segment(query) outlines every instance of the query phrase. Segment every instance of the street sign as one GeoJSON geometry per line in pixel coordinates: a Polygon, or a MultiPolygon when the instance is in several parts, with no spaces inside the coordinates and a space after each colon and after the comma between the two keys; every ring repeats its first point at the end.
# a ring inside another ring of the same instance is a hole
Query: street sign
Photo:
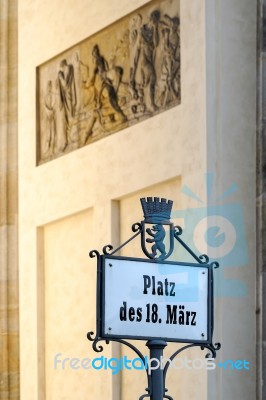
{"type": "Polygon", "coordinates": [[[101,308],[101,316],[98,320],[100,324],[99,329],[101,338],[128,338],[146,340],[162,338],[167,341],[208,343],[211,339],[212,325],[212,268],[207,264],[195,264],[160,261],[153,262],[143,259],[108,256],[102,256],[102,281],[100,286],[101,308]]]}
{"type": "Polygon", "coordinates": [[[101,341],[115,341],[127,346],[133,350],[145,364],[145,358],[139,349],[125,339],[147,340],[146,344],[150,351],[150,358],[153,362],[151,375],[147,374],[148,378],[147,394],[141,395],[140,399],[147,397],[153,400],[173,399],[167,393],[165,385],[166,375],[171,362],[184,350],[197,346],[210,352],[206,356],[216,358],[216,352],[220,349],[221,343],[212,343],[213,325],[213,270],[220,266],[216,261],[210,263],[207,254],[196,255],[181,238],[182,228],[173,224],[170,219],[173,202],[164,198],[154,197],[140,198],[145,219],[132,225],[133,235],[125,242],[115,249],[110,245],[103,246],[102,254],[96,250],[90,250],[90,257],[97,257],[97,327],[96,334],[91,330],[87,335],[88,339],[93,342],[92,348],[97,352],[103,351],[103,346],[97,344],[101,341]],[[141,248],[147,259],[117,256],[116,253],[140,235],[141,248]],[[177,241],[197,263],[189,263],[168,261],[174,250],[177,241]],[[167,342],[182,342],[186,344],[174,352],[163,368],[158,369],[167,342]]]}

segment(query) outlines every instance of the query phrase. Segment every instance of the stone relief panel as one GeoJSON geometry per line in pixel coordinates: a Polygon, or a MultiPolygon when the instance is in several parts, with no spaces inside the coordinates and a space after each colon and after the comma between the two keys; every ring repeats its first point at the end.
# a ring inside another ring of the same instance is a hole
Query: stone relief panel
{"type": "Polygon", "coordinates": [[[134,124],[179,104],[181,100],[180,67],[180,27],[179,0],[167,0],[163,1],[153,1],[99,32],[37,68],[37,164],[44,163],[134,124]]]}

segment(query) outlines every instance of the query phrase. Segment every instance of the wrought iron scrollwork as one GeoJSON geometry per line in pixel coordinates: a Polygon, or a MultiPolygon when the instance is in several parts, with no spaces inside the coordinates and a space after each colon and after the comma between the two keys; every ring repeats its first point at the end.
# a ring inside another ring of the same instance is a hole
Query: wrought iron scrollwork
{"type": "Polygon", "coordinates": [[[143,400],[144,398],[149,397],[150,399],[150,389],[148,388],[144,389],[149,393],[145,394],[144,394],[140,396],[139,400],[143,400]]]}
{"type": "MultiPolygon", "coordinates": [[[[168,391],[165,387],[166,381],[166,377],[168,370],[168,369],[171,364],[171,363],[180,353],[189,348],[198,347],[200,347],[202,351],[203,350],[206,349],[210,350],[211,353],[207,353],[204,358],[211,358],[211,354],[213,358],[216,358],[216,351],[217,351],[221,348],[221,344],[220,343],[210,344],[197,344],[193,343],[182,347],[175,352],[174,352],[165,365],[163,372],[164,382],[164,388],[165,392],[168,391]]],[[[167,398],[173,400],[171,396],[164,395],[164,398],[167,398]]]]}
{"type": "MultiPolygon", "coordinates": [[[[200,264],[204,265],[209,263],[209,257],[205,254],[197,256],[187,245],[181,238],[183,231],[180,226],[174,226],[173,235],[174,237],[191,256],[200,264]]],[[[110,244],[104,246],[102,251],[104,255],[114,255],[144,231],[143,224],[137,222],[132,225],[132,230],[135,234],[126,241],[121,245],[114,250],[114,247],[110,244]]],[[[171,241],[170,249],[165,256],[156,258],[155,256],[151,256],[146,249],[144,243],[144,239],[142,235],[141,246],[143,251],[146,256],[151,259],[155,259],[163,261],[170,257],[173,251],[173,244],[171,241]]],[[[93,250],[88,254],[91,258],[95,257],[99,258],[100,254],[97,250],[93,250]]],[[[211,262],[211,264],[214,269],[219,268],[219,263],[215,261],[211,262]]]]}
{"type": "MultiPolygon", "coordinates": [[[[163,399],[174,400],[171,396],[165,393],[169,391],[165,386],[166,382],[166,376],[171,363],[180,353],[189,348],[198,347],[202,350],[206,349],[210,350],[210,353],[207,353],[205,357],[208,359],[212,357],[216,359],[216,353],[221,347],[221,343],[209,344],[197,344],[193,343],[182,347],[175,352],[174,352],[165,365],[163,371],[164,388],[164,392],[163,399]]],[[[110,341],[115,342],[121,343],[121,344],[125,345],[135,352],[142,361],[144,366],[146,366],[145,361],[145,356],[132,344],[123,339],[114,339],[106,340],[98,337],[92,331],[87,333],[88,340],[93,342],[92,346],[94,351],[99,353],[103,351],[103,346],[101,345],[97,346],[100,341],[105,341],[108,345],[110,341]]],[[[151,377],[148,372],[148,368],[145,368],[148,383],[148,387],[145,389],[147,393],[140,396],[138,400],[143,400],[146,398],[150,398],[152,389],[151,386],[151,377]]]]}
{"type": "Polygon", "coordinates": [[[113,246],[109,244],[109,245],[104,246],[103,249],[103,254],[108,255],[112,254],[110,253],[113,249],[113,246]]]}
{"type": "Polygon", "coordinates": [[[219,263],[217,261],[213,261],[212,263],[211,261],[211,266],[215,269],[219,268],[219,263]]]}
{"type": "Polygon", "coordinates": [[[179,226],[175,226],[174,228],[175,232],[175,235],[179,236],[183,233],[183,229],[179,226]]]}
{"type": "Polygon", "coordinates": [[[163,398],[171,400],[173,400],[173,398],[172,397],[168,395],[164,395],[163,398]]]}
{"type": "Polygon", "coordinates": [[[90,258],[98,257],[97,258],[98,260],[100,257],[100,253],[96,250],[91,250],[89,253],[90,258]]]}
{"type": "Polygon", "coordinates": [[[94,332],[90,331],[92,332],[88,332],[87,335],[88,340],[93,342],[92,347],[95,352],[99,352],[98,353],[103,351],[103,346],[101,345],[100,344],[98,348],[97,345],[99,342],[104,340],[105,339],[98,338],[97,333],[93,338],[94,332]]]}
{"type": "Polygon", "coordinates": [[[103,251],[104,254],[107,255],[113,255],[115,254],[124,247],[130,242],[138,236],[142,231],[142,227],[140,223],[134,223],[132,226],[132,230],[135,234],[132,236],[125,242],[117,248],[114,250],[113,251],[113,246],[111,245],[104,246],[103,251]],[[109,252],[112,251],[111,253],[109,252]]]}
{"type": "Polygon", "coordinates": [[[204,348],[208,349],[212,353],[207,353],[205,357],[207,358],[211,358],[212,355],[212,358],[216,358],[216,352],[221,348],[221,344],[219,343],[214,343],[216,344],[205,345],[204,348]]]}
{"type": "Polygon", "coordinates": [[[141,233],[142,229],[142,227],[141,223],[137,222],[138,223],[134,223],[132,226],[132,231],[135,232],[141,233]]]}
{"type": "Polygon", "coordinates": [[[175,226],[175,230],[174,235],[175,239],[181,244],[192,257],[201,264],[208,264],[209,262],[209,257],[205,254],[203,254],[199,256],[196,255],[187,245],[180,237],[182,233],[182,228],[178,226],[175,226]]]}

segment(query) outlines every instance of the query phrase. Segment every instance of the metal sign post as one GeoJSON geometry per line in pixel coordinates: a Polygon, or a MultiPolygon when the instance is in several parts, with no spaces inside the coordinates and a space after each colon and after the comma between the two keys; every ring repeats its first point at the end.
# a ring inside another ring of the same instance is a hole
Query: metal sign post
{"type": "MultiPolygon", "coordinates": [[[[150,396],[151,400],[161,400],[165,397],[169,397],[165,395],[165,390],[163,370],[159,368],[156,368],[151,370],[151,385],[150,396]]],[[[161,340],[152,340],[147,342],[147,344],[146,344],[150,351],[150,360],[154,359],[156,363],[161,361],[160,360],[162,359],[163,355],[163,351],[167,344],[165,341],[161,340]]]]}
{"type": "Polygon", "coordinates": [[[216,351],[220,349],[220,343],[212,344],[213,326],[213,269],[218,268],[219,264],[215,261],[210,263],[207,255],[197,256],[181,239],[182,229],[173,225],[170,220],[172,201],[163,199],[147,197],[147,200],[142,198],[141,202],[144,213],[144,221],[132,225],[133,236],[115,250],[111,245],[104,246],[102,255],[96,250],[90,251],[90,257],[97,257],[97,327],[96,336],[92,331],[87,334],[88,339],[93,342],[93,349],[97,352],[103,351],[103,347],[97,343],[104,340],[108,344],[111,340],[121,343],[132,349],[142,361],[144,366],[146,361],[144,355],[133,345],[124,339],[147,340],[147,346],[150,351],[151,371],[146,370],[148,382],[147,393],[141,396],[139,400],[148,397],[152,400],[174,399],[166,394],[167,390],[165,384],[167,372],[170,364],[179,353],[188,348],[198,346],[211,352],[205,356],[216,358],[216,351]],[[141,247],[147,258],[122,257],[116,255],[118,251],[139,235],[141,236],[141,247]],[[172,255],[176,241],[198,262],[188,263],[167,260],[172,255]],[[186,343],[186,345],[174,353],[166,364],[161,366],[163,351],[168,342],[186,343]]]}

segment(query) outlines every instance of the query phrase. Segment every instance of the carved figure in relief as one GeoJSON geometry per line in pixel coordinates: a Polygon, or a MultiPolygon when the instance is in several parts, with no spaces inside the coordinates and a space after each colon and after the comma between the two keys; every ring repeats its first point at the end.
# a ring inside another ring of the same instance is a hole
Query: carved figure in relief
{"type": "Polygon", "coordinates": [[[142,18],[141,14],[137,14],[131,19],[130,24],[130,38],[129,42],[130,48],[130,57],[131,61],[130,74],[130,84],[132,91],[133,98],[137,100],[138,96],[136,85],[137,77],[136,78],[139,60],[140,46],[140,38],[141,34],[140,31],[142,23],[142,18]]]}
{"type": "Polygon", "coordinates": [[[179,29],[180,21],[178,17],[174,17],[172,18],[166,14],[165,13],[164,17],[167,22],[170,29],[169,40],[169,44],[172,50],[174,58],[179,60],[180,40],[179,33],[179,29]]]}
{"type": "Polygon", "coordinates": [[[90,136],[94,133],[96,121],[104,132],[108,126],[108,125],[120,122],[124,122],[128,119],[119,105],[118,92],[123,73],[122,67],[113,65],[110,69],[108,62],[102,55],[97,44],[92,48],[92,58],[94,66],[93,73],[88,85],[84,85],[90,94],[88,95],[89,99],[87,103],[87,106],[90,111],[90,115],[88,119],[87,131],[83,142],[86,143],[90,136]]]}
{"type": "Polygon", "coordinates": [[[98,45],[94,45],[92,52],[93,59],[95,66],[94,71],[92,79],[92,84],[94,84],[97,74],[100,78],[101,86],[98,95],[98,108],[102,108],[102,96],[106,93],[110,104],[115,111],[121,116],[123,122],[127,120],[125,115],[119,105],[118,102],[117,90],[120,82],[123,71],[122,69],[118,70],[116,76],[120,74],[120,79],[116,83],[117,89],[114,88],[113,82],[108,74],[109,68],[108,63],[105,59],[100,53],[98,45]]]}
{"type": "Polygon", "coordinates": [[[155,102],[155,89],[156,81],[155,58],[155,51],[159,41],[159,35],[158,26],[160,18],[160,10],[156,10],[151,13],[149,22],[142,25],[139,30],[135,29],[132,33],[132,37],[136,36],[137,46],[131,71],[131,84],[135,93],[136,93],[136,76],[137,68],[140,68],[141,80],[141,85],[144,89],[146,93],[147,103],[149,103],[149,107],[155,112],[158,108],[155,102]]]}
{"type": "Polygon", "coordinates": [[[179,82],[180,62],[179,57],[176,56],[176,48],[171,45],[170,38],[170,28],[166,27],[162,29],[163,46],[162,53],[161,74],[160,78],[163,83],[163,88],[160,94],[160,105],[165,106],[178,97],[179,93],[179,82]]]}
{"type": "Polygon", "coordinates": [[[55,93],[53,91],[53,85],[51,80],[49,80],[47,84],[47,88],[44,101],[44,106],[46,118],[45,120],[46,124],[46,138],[44,152],[45,155],[53,154],[55,150],[56,127],[55,103],[56,103],[55,93]]]}
{"type": "Polygon", "coordinates": [[[165,15],[165,18],[168,23],[168,27],[164,31],[164,52],[162,69],[166,76],[166,79],[168,92],[172,91],[173,97],[178,97],[179,93],[179,82],[180,60],[179,52],[180,48],[179,27],[179,20],[177,17],[171,18],[167,15],[165,15]]]}
{"type": "Polygon", "coordinates": [[[67,63],[66,58],[60,62],[60,69],[58,73],[59,95],[59,106],[60,110],[64,109],[65,118],[67,133],[67,137],[66,146],[68,145],[69,139],[69,134],[75,114],[77,101],[76,94],[75,78],[74,73],[74,68],[72,64],[67,63]]]}
{"type": "Polygon", "coordinates": [[[78,114],[82,109],[84,105],[83,91],[82,91],[84,84],[88,79],[89,75],[89,67],[81,60],[78,52],[76,51],[73,56],[74,77],[75,81],[76,97],[76,102],[75,113],[78,114]]]}

